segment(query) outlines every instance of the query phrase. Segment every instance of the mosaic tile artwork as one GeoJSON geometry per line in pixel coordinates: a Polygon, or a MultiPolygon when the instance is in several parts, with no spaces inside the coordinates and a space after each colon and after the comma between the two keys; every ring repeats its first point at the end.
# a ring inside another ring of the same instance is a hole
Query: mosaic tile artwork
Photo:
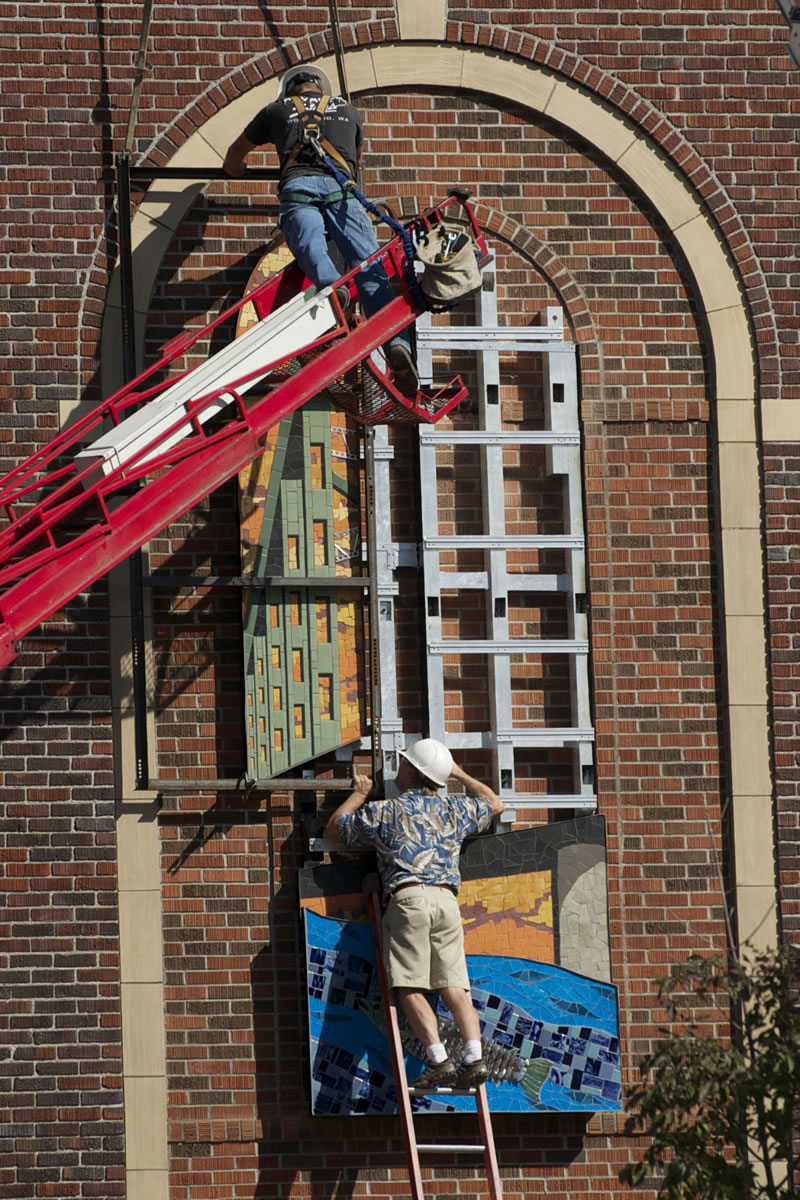
{"type": "MultiPolygon", "coordinates": [[[[567,915],[574,918],[580,896],[591,911],[585,929],[597,930],[596,911],[607,902],[590,890],[605,886],[605,876],[596,870],[604,855],[604,821],[597,815],[537,829],[478,838],[466,845],[462,857],[461,906],[473,1000],[479,1014],[484,1052],[492,1076],[486,1092],[493,1111],[534,1112],[587,1112],[620,1110],[621,1082],[616,989],[606,980],[568,969],[561,961],[561,896],[569,900],[567,915]],[[589,889],[575,886],[586,877],[589,889]]],[[[300,872],[300,899],[306,935],[312,1110],[315,1115],[351,1115],[395,1112],[397,1104],[367,904],[361,890],[363,877],[374,869],[374,859],[367,855],[328,866],[314,866],[300,872]]],[[[439,1112],[473,1109],[468,1097],[412,1097],[415,1111],[439,1112]]],[[[446,1009],[435,997],[443,1040],[451,1054],[457,1055],[462,1041],[446,1009]]],[[[422,1048],[406,1028],[402,1032],[409,1080],[422,1070],[422,1048]]],[[[587,959],[602,966],[607,958],[607,920],[602,928],[606,958],[585,946],[587,959]]],[[[577,940],[570,931],[565,940],[571,955],[577,940]]]]}
{"type": "MultiPolygon", "coordinates": [[[[262,779],[361,738],[366,731],[366,669],[364,649],[365,606],[361,589],[336,587],[335,580],[362,574],[360,495],[360,429],[351,416],[336,409],[325,396],[317,398],[267,432],[264,453],[239,475],[242,572],[259,578],[314,579],[314,585],[247,588],[243,593],[243,609],[248,777],[262,779]]],[[[261,259],[248,284],[247,292],[292,260],[286,247],[278,244],[261,259]]],[[[242,334],[258,318],[250,302],[242,307],[237,333],[242,334]]]]}

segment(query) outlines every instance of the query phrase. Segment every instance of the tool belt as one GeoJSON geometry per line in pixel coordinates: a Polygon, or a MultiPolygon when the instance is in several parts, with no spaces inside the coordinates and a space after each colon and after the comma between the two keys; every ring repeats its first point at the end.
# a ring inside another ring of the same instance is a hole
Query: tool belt
{"type": "Polygon", "coordinates": [[[435,302],[451,302],[466,296],[480,288],[481,279],[475,242],[469,234],[457,226],[441,222],[436,228],[428,232],[416,248],[416,257],[424,264],[424,272],[420,281],[420,286],[426,297],[435,302]]]}

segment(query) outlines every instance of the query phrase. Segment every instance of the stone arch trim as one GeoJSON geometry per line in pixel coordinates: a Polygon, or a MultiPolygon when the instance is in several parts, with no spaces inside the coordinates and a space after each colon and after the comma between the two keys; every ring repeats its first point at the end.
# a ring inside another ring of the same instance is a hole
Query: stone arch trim
{"type": "MultiPolygon", "coordinates": [[[[781,368],[776,322],[762,270],[744,225],[721,184],[681,132],[654,106],[624,82],[586,60],[536,36],[499,26],[487,27],[468,22],[451,21],[441,30],[449,47],[476,47],[480,53],[508,56],[573,82],[605,102],[638,127],[670,160],[711,212],[734,262],[746,294],[758,353],[759,388],[762,398],[780,396],[781,368]]],[[[264,55],[256,56],[210,86],[194,103],[188,106],[156,140],[141,148],[142,160],[158,165],[172,164],[175,154],[218,113],[255,88],[277,77],[294,64],[331,56],[330,66],[336,78],[332,33],[328,30],[284,44],[264,55]]],[[[399,36],[397,22],[389,20],[341,25],[341,36],[348,60],[359,47],[391,46],[399,36]]],[[[105,272],[96,268],[90,271],[91,300],[102,300],[105,272]]],[[[84,314],[89,323],[96,323],[96,304],[84,314]]],[[[419,35],[426,37],[424,22],[419,35]]]]}
{"type": "MultiPolygon", "coordinates": [[[[775,317],[763,272],[745,227],[720,180],[677,127],[662,112],[623,81],[586,60],[543,39],[500,26],[487,27],[467,22],[447,22],[445,45],[414,47],[413,56],[436,54],[447,58],[447,51],[485,55],[531,66],[555,79],[572,83],[640,130],[650,144],[659,150],[707,209],[732,260],[745,294],[756,347],[760,394],[763,398],[780,396],[781,361],[775,317]]],[[[330,30],[297,40],[247,62],[211,86],[175,119],[169,128],[142,151],[146,162],[166,166],[180,149],[216,115],[255,88],[275,79],[295,63],[328,58],[329,75],[337,77],[330,30]]],[[[395,20],[342,25],[346,72],[356,56],[387,50],[402,51],[395,20]]],[[[485,91],[478,74],[469,90],[485,91]]],[[[378,75],[373,86],[386,86],[378,75]]],[[[436,77],[424,80],[432,85],[436,77]]]]}
{"type": "Polygon", "coordinates": [[[482,229],[505,242],[534,266],[556,292],[568,317],[568,322],[579,350],[582,369],[599,375],[602,368],[602,343],[594,324],[589,303],[573,274],[553,251],[530,231],[498,210],[479,202],[474,205],[476,217],[482,229]]]}

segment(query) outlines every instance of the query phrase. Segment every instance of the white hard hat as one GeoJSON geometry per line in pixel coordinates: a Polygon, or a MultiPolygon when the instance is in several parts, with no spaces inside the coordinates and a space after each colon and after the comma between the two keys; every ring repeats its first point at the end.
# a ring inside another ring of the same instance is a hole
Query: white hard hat
{"type": "Polygon", "coordinates": [[[399,751],[400,755],[428,779],[440,786],[445,785],[453,770],[453,760],[450,752],[445,745],[436,739],[426,738],[413,743],[407,750],[399,751]]]}
{"type": "Polygon", "coordinates": [[[303,64],[298,64],[288,70],[281,79],[278,94],[278,99],[283,99],[286,95],[287,88],[298,75],[313,76],[318,82],[324,94],[331,95],[333,90],[330,79],[326,72],[319,67],[303,64]]]}

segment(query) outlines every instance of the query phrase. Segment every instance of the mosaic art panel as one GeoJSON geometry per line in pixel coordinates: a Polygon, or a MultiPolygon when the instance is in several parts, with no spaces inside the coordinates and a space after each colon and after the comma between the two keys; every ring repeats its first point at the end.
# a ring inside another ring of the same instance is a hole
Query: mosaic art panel
{"type": "MultiPolygon", "coordinates": [[[[267,432],[264,453],[239,474],[242,571],[260,580],[281,579],[279,586],[258,586],[243,590],[243,631],[246,690],[245,711],[249,778],[266,778],[361,738],[366,731],[367,688],[364,643],[365,605],[360,588],[336,586],[336,581],[362,575],[359,427],[351,416],[334,408],[327,397],[320,396],[267,432]],[[292,590],[292,576],[298,578],[297,590],[292,590]]],[[[292,260],[285,247],[278,245],[263,257],[253,274],[247,292],[292,260]]],[[[244,332],[257,317],[250,302],[241,309],[238,333],[244,332]]]]}
{"type": "MultiPolygon", "coordinates": [[[[604,859],[604,822],[594,816],[533,830],[478,838],[466,846],[462,858],[463,885],[459,896],[474,1004],[479,1014],[484,1052],[492,1075],[486,1092],[493,1112],[589,1112],[620,1109],[621,1081],[616,989],[605,980],[569,969],[561,962],[559,895],[568,897],[570,918],[583,901],[593,915],[584,927],[597,930],[598,888],[605,885],[596,868],[604,859]]],[[[300,871],[300,894],[306,937],[312,1112],[317,1115],[353,1115],[395,1112],[397,1106],[367,902],[361,891],[362,879],[375,868],[371,855],[300,871]]],[[[416,1111],[441,1112],[472,1108],[468,1097],[413,1097],[416,1111]]],[[[422,1071],[422,1048],[406,1028],[402,1034],[409,1080],[422,1071]]],[[[442,1037],[450,1052],[457,1055],[461,1039],[446,1009],[432,996],[438,1008],[442,1037]]],[[[568,936],[569,956],[573,955],[575,939],[568,936]]],[[[602,930],[607,945],[607,921],[602,930]]]]}

